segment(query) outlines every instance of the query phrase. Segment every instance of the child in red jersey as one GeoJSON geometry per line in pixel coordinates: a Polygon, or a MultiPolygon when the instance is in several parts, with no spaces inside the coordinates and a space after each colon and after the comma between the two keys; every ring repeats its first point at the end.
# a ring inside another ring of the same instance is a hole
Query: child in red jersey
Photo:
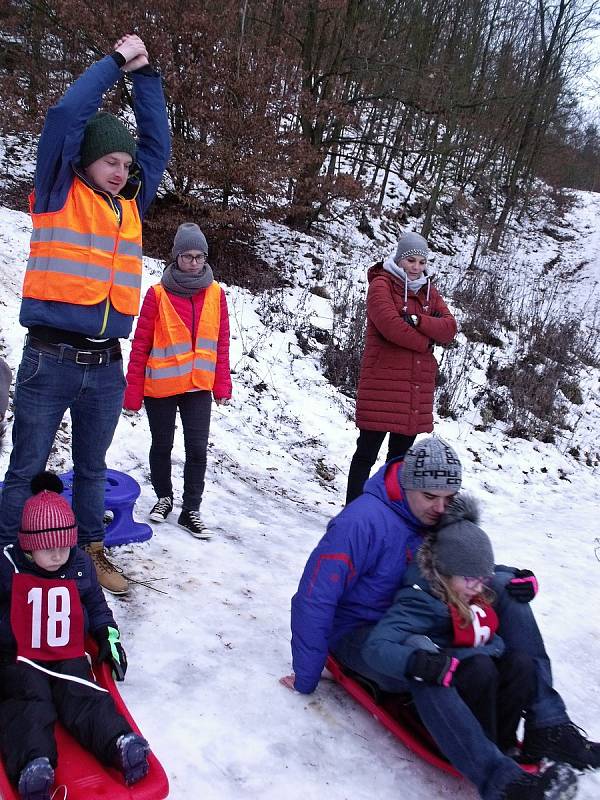
{"type": "MultiPolygon", "coordinates": [[[[415,681],[436,685],[444,691],[456,690],[480,723],[483,733],[506,755],[516,755],[516,731],[524,710],[530,704],[535,692],[535,664],[527,653],[508,648],[497,633],[499,621],[492,604],[496,598],[488,586],[494,574],[494,556],[489,537],[477,526],[478,510],[473,498],[457,494],[435,530],[427,535],[390,608],[365,639],[361,652],[364,661],[378,673],[406,680],[407,691],[417,691],[415,681]]],[[[548,800],[552,798],[570,798],[575,797],[577,778],[570,766],[556,763],[538,775],[521,774],[502,788],[504,800],[548,800]]],[[[463,741],[464,748],[477,746],[475,742],[463,741]]]]}
{"type": "Polygon", "coordinates": [[[117,679],[123,680],[127,665],[125,654],[119,640],[119,632],[98,581],[91,557],[77,546],[77,524],[71,507],[60,494],[63,488],[60,479],[50,473],[43,473],[32,481],[33,496],[25,503],[17,544],[6,546],[0,556],[0,750],[9,776],[17,784],[21,800],[50,800],[57,758],[54,725],[58,719],[77,741],[103,763],[120,769],[127,784],[138,782],[148,771],[148,744],[117,710],[110,694],[96,683],[84,650],[85,635],[89,632],[99,644],[99,660],[109,662],[117,679]]]}
{"type": "Polygon", "coordinates": [[[371,666],[411,678],[456,688],[479,720],[487,736],[505,752],[515,745],[517,725],[534,689],[532,659],[522,652],[508,650],[497,633],[498,618],[492,604],[495,598],[487,584],[494,574],[494,556],[489,538],[476,524],[478,513],[474,500],[461,494],[453,502],[438,530],[426,537],[415,562],[407,571],[402,587],[396,595],[392,606],[376,626],[364,645],[363,656],[371,666]]]}

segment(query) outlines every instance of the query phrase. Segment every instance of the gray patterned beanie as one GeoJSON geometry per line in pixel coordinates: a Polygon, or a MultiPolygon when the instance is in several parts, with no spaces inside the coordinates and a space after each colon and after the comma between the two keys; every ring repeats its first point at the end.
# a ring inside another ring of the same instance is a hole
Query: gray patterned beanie
{"type": "Polygon", "coordinates": [[[179,225],[174,240],[172,251],[172,258],[174,262],[179,255],[187,250],[199,250],[208,256],[208,245],[205,237],[198,225],[194,223],[187,222],[179,225]]]}
{"type": "Polygon", "coordinates": [[[404,490],[430,491],[435,490],[452,490],[457,492],[461,489],[462,475],[462,467],[458,456],[452,447],[439,437],[431,436],[413,444],[406,454],[400,474],[400,483],[404,490]]]}
{"type": "Polygon", "coordinates": [[[429,254],[427,241],[419,234],[412,232],[407,232],[402,235],[398,242],[396,253],[394,259],[398,264],[402,259],[412,255],[421,256],[428,260],[429,254]]]}
{"type": "Polygon", "coordinates": [[[489,538],[483,530],[476,524],[479,520],[479,508],[474,498],[468,495],[457,495],[451,502],[446,512],[442,517],[437,527],[436,537],[432,546],[433,565],[442,575],[449,576],[458,575],[466,577],[491,577],[494,572],[494,558],[493,549],[489,538]]]}

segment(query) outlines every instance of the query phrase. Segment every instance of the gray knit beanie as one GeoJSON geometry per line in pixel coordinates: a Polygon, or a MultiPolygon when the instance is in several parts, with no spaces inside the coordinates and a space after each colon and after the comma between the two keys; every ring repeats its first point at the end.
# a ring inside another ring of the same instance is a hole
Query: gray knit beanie
{"type": "Polygon", "coordinates": [[[396,253],[394,259],[398,264],[402,259],[412,255],[421,256],[428,260],[429,254],[427,241],[419,234],[412,232],[407,232],[402,235],[398,242],[396,253]]]}
{"type": "Polygon", "coordinates": [[[433,566],[443,575],[450,576],[457,575],[468,577],[491,577],[494,572],[494,556],[491,543],[485,532],[476,524],[479,520],[479,508],[474,498],[468,495],[456,495],[438,524],[436,538],[432,544],[433,566]]]}
{"type": "Polygon", "coordinates": [[[452,490],[458,492],[461,486],[462,478],[462,467],[458,456],[452,447],[439,437],[431,436],[417,442],[407,451],[400,474],[400,485],[406,490],[430,491],[435,490],[452,490]]]}
{"type": "Polygon", "coordinates": [[[187,222],[181,224],[178,228],[175,236],[172,251],[172,259],[175,260],[179,254],[188,250],[199,250],[208,255],[208,247],[207,240],[197,224],[187,222]]]}
{"type": "Polygon", "coordinates": [[[134,138],[122,122],[113,115],[106,112],[97,112],[86,124],[80,151],[80,166],[84,169],[95,161],[107,154],[117,152],[123,152],[129,154],[134,160],[136,153],[136,143],[134,138]]]}

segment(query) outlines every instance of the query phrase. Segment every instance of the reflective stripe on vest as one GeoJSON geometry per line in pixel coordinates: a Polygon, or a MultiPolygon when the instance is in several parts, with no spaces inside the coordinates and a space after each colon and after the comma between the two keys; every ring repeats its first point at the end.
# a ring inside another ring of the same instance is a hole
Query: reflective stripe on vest
{"type": "Polygon", "coordinates": [[[106,200],[76,176],[70,189],[64,207],[57,212],[33,213],[34,195],[30,195],[30,206],[33,225],[29,258],[23,286],[23,296],[40,300],[64,302],[80,305],[95,305],[110,297],[110,301],[116,310],[126,315],[136,315],[139,311],[142,269],[141,221],[135,200],[120,200],[122,211],[120,224],[115,212],[106,200]]]}
{"type": "Polygon", "coordinates": [[[165,397],[183,393],[193,389],[210,390],[214,387],[220,319],[221,288],[214,280],[205,290],[204,300],[196,334],[195,348],[193,348],[190,331],[175,310],[164,287],[160,284],[154,286],[158,307],[158,315],[155,322],[153,345],[148,357],[145,374],[144,395],[152,397],[165,397]]]}

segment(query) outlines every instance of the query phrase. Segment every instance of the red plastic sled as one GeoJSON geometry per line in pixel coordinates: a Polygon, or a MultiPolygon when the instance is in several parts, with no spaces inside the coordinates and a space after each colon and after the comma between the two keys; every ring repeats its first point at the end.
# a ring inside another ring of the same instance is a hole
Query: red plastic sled
{"type": "MultiPolygon", "coordinates": [[[[56,786],[63,784],[68,788],[68,800],[162,800],[168,796],[169,786],[165,771],[153,752],[149,756],[149,772],[142,780],[130,787],[126,786],[120,771],[103,766],[87,751],[71,738],[61,725],[56,724],[56,736],[58,748],[58,762],[55,781],[56,786]]],[[[134,731],[141,733],[126,706],[114,682],[111,671],[107,664],[94,664],[94,670],[98,683],[110,692],[120,713],[127,719],[134,731]]],[[[17,789],[10,782],[5,772],[3,765],[0,761],[0,800],[19,800],[17,789]]]]}
{"type": "MultiPolygon", "coordinates": [[[[410,750],[431,765],[456,777],[463,777],[448,761],[442,754],[407,699],[402,695],[382,694],[381,703],[376,702],[371,693],[352,677],[344,673],[343,669],[333,657],[329,655],[326,666],[336,681],[361,705],[410,750]]],[[[538,772],[538,765],[519,765],[527,772],[534,773],[538,772]]]]}

